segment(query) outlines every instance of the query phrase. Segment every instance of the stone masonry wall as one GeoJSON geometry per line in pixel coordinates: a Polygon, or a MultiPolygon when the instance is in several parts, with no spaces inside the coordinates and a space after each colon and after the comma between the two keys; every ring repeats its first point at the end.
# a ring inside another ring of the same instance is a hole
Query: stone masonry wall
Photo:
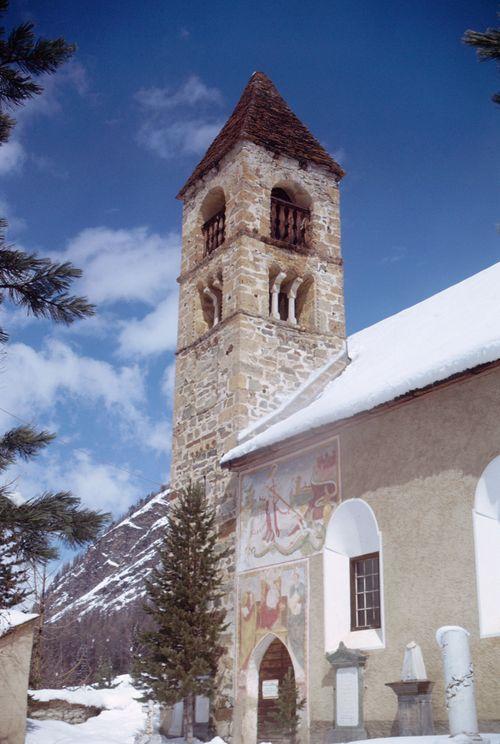
{"type": "MultiPolygon", "coordinates": [[[[341,347],[345,337],[342,269],[337,185],[332,174],[313,165],[305,169],[289,158],[275,158],[273,154],[251,143],[240,143],[202,183],[186,197],[183,219],[183,251],[181,265],[171,484],[175,490],[190,481],[205,481],[208,495],[217,508],[222,547],[228,544],[234,547],[236,516],[236,477],[219,467],[220,458],[236,442],[237,432],[272,410],[341,347]],[[270,192],[275,185],[287,189],[297,201],[311,205],[310,248],[299,251],[270,239],[270,192]],[[296,326],[269,317],[269,276],[278,269],[313,281],[308,294],[309,307],[296,326]],[[214,188],[223,188],[226,201],[226,241],[208,257],[204,257],[203,207],[214,188]],[[219,324],[210,329],[202,311],[202,289],[218,277],[222,287],[222,318],[219,324]]],[[[224,568],[226,584],[226,606],[230,627],[224,640],[229,652],[224,661],[216,711],[219,734],[229,738],[233,699],[234,621],[234,559],[229,558],[224,568]]]]}

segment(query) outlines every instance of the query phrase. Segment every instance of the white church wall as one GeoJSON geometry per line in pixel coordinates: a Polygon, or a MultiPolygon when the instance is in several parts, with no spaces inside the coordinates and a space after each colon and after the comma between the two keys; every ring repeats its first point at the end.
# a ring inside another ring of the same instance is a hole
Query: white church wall
{"type": "Polygon", "coordinates": [[[339,506],[331,517],[327,530],[323,555],[324,565],[324,602],[325,652],[334,652],[341,641],[347,646],[365,650],[381,649],[385,646],[383,587],[382,541],[375,516],[371,507],[361,499],[350,499],[339,506]],[[381,629],[375,629],[351,631],[351,616],[350,558],[375,552],[379,552],[380,573],[381,629]]]}
{"type": "Polygon", "coordinates": [[[476,490],[473,514],[479,619],[481,637],[500,636],[500,455],[490,462],[480,477],[476,490]]]}

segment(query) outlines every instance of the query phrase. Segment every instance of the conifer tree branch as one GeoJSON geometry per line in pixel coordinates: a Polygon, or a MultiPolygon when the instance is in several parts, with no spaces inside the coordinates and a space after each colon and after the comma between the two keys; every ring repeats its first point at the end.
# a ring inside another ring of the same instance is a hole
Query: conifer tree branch
{"type": "Polygon", "coordinates": [[[95,309],[86,298],[70,295],[67,291],[73,280],[80,277],[82,272],[69,262],[54,262],[46,258],[39,258],[35,255],[12,249],[2,244],[4,238],[0,234],[0,297],[3,290],[14,304],[24,307],[28,313],[38,317],[45,317],[64,324],[70,324],[76,320],[94,315],[95,309]]]}
{"type": "Polygon", "coordinates": [[[23,425],[10,430],[0,437],[0,472],[4,470],[18,458],[28,460],[33,457],[44,447],[54,440],[55,435],[46,431],[37,431],[32,426],[23,425]]]}
{"type": "Polygon", "coordinates": [[[48,492],[19,504],[15,504],[6,493],[0,490],[0,530],[9,531],[17,536],[19,551],[25,561],[45,562],[58,556],[58,550],[52,543],[54,538],[61,541],[70,547],[78,547],[96,538],[104,525],[109,519],[109,514],[81,507],[80,500],[68,492],[48,492]]]}
{"type": "MultiPolygon", "coordinates": [[[[463,43],[476,48],[476,53],[479,61],[486,61],[493,60],[500,63],[500,28],[487,28],[485,32],[479,32],[472,30],[467,30],[462,38],[463,43]]],[[[493,102],[500,103],[500,93],[495,93],[492,97],[493,102]]]]}

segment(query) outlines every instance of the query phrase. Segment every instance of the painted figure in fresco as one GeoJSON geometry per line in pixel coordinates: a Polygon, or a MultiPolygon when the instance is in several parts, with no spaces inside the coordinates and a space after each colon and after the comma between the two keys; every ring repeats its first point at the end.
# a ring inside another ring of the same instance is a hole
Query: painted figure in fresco
{"type": "Polygon", "coordinates": [[[306,592],[305,584],[301,579],[298,571],[294,571],[292,575],[292,580],[288,592],[288,608],[287,617],[288,639],[291,647],[299,664],[304,668],[304,649],[305,627],[305,614],[306,592]]]}
{"type": "Polygon", "coordinates": [[[292,459],[287,459],[245,475],[242,480],[241,536],[239,565],[240,569],[255,568],[263,564],[265,555],[273,555],[279,561],[279,556],[290,556],[299,551],[304,556],[322,548],[328,518],[340,497],[338,440],[333,441],[317,451],[309,450],[292,459]]]}
{"type": "Polygon", "coordinates": [[[249,659],[255,645],[257,622],[257,607],[253,591],[245,591],[242,596],[240,612],[240,657],[241,667],[244,668],[247,666],[249,659]]]}
{"type": "Polygon", "coordinates": [[[281,597],[281,579],[278,578],[269,583],[265,580],[261,582],[261,591],[260,618],[259,627],[265,629],[272,629],[280,616],[282,595],[281,597]]]}
{"type": "Polygon", "coordinates": [[[308,509],[308,515],[313,521],[327,519],[332,508],[333,502],[337,500],[338,493],[337,484],[338,458],[336,447],[324,452],[317,457],[314,464],[310,482],[312,494],[308,509]]]}
{"type": "Polygon", "coordinates": [[[275,542],[280,538],[289,538],[298,533],[305,527],[305,522],[300,512],[292,507],[290,500],[286,500],[280,493],[276,482],[276,478],[278,466],[275,464],[272,468],[265,487],[264,501],[265,505],[265,533],[263,539],[266,543],[275,542]]]}

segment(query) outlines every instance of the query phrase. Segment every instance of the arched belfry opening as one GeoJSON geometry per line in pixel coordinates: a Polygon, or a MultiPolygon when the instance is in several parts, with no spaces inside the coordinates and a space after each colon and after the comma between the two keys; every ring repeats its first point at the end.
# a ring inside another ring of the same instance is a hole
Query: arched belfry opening
{"type": "Polygon", "coordinates": [[[226,201],[224,191],[221,187],[217,187],[208,192],[203,202],[201,208],[201,213],[203,222],[202,227],[202,231],[204,239],[204,255],[209,255],[221,245],[222,245],[225,239],[225,229],[226,201]]]}
{"type": "Polygon", "coordinates": [[[305,277],[298,275],[295,270],[282,271],[279,265],[273,264],[269,270],[269,316],[275,320],[285,321],[292,325],[310,328],[314,327],[314,285],[313,278],[310,274],[305,277]]]}
{"type": "Polygon", "coordinates": [[[310,204],[310,199],[307,193],[301,189],[287,184],[277,184],[271,191],[271,213],[270,217],[271,237],[276,240],[297,248],[308,248],[310,241],[310,223],[311,219],[310,204]]]}
{"type": "Polygon", "coordinates": [[[294,667],[289,653],[283,642],[276,637],[270,644],[262,659],[259,669],[259,680],[257,722],[257,741],[271,741],[275,744],[282,742],[276,729],[276,725],[273,721],[273,714],[276,710],[276,703],[278,698],[280,685],[285,677],[289,672],[294,678],[294,667]]]}

